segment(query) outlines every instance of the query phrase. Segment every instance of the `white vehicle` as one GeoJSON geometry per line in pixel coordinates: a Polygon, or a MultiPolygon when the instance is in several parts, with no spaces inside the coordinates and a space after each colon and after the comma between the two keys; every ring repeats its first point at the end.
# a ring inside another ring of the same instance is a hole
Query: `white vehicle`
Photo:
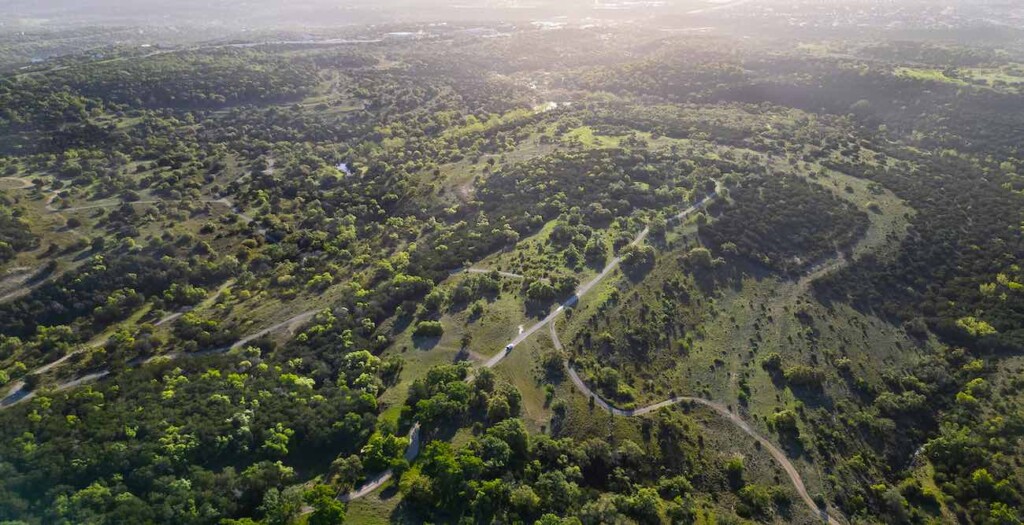
{"type": "Polygon", "coordinates": [[[514,344],[509,344],[505,347],[505,351],[507,352],[509,352],[514,348],[514,344]]]}

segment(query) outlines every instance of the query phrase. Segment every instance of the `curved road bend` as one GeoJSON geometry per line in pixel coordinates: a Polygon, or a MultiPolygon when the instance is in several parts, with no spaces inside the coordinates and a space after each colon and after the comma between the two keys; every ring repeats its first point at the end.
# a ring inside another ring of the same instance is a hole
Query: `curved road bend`
{"type": "MultiPolygon", "coordinates": [[[[575,294],[540,321],[522,331],[501,351],[482,365],[486,368],[493,368],[509,355],[510,351],[509,347],[514,347],[545,326],[549,324],[568,307],[574,306],[585,295],[615,270],[621,262],[621,257],[617,256],[608,263],[602,272],[576,290],[575,294]]],[[[342,501],[350,501],[364,496],[374,491],[392,478],[393,473],[390,469],[381,473],[366,484],[351,492],[339,497],[342,501]]],[[[713,199],[717,197],[717,190],[669,219],[678,221],[703,208],[713,199]]],[[[414,426],[410,436],[415,432],[415,438],[406,453],[406,459],[411,460],[418,456],[420,425],[417,421],[414,426]]],[[[649,227],[644,227],[629,245],[636,245],[642,242],[648,236],[650,231],[649,227]]],[[[471,373],[466,379],[468,383],[474,379],[475,375],[471,373]]],[[[470,273],[477,273],[470,269],[470,273]]]]}
{"type": "MultiPolygon", "coordinates": [[[[379,488],[392,478],[394,473],[392,469],[388,469],[376,476],[363,485],[349,493],[343,494],[338,496],[339,500],[346,502],[363,497],[379,488]]],[[[407,436],[410,440],[410,444],[407,449],[404,456],[406,460],[410,462],[414,460],[418,455],[421,443],[420,434],[421,425],[417,422],[411,428],[407,436]]]]}
{"type": "MultiPolygon", "coordinates": [[[[787,474],[799,496],[812,511],[819,514],[823,522],[833,525],[843,525],[840,521],[818,506],[808,492],[797,469],[783,452],[749,425],[746,421],[723,405],[702,398],[683,396],[678,396],[637,409],[623,410],[612,405],[591,389],[580,377],[569,361],[565,359],[564,364],[574,385],[585,396],[594,400],[595,404],[615,416],[622,417],[633,417],[645,415],[677,404],[688,403],[699,404],[711,409],[760,443],[787,474]]],[[[553,322],[550,326],[550,333],[553,344],[559,350],[564,349],[553,322]]]]}
{"type": "MultiPolygon", "coordinates": [[[[615,256],[599,274],[576,290],[575,294],[540,321],[519,333],[504,349],[494,356],[483,365],[487,368],[492,368],[506,358],[510,351],[509,346],[514,347],[551,322],[568,308],[576,305],[580,299],[606,278],[618,267],[622,260],[622,256],[615,256]]],[[[716,191],[683,211],[671,217],[670,220],[680,221],[706,206],[709,201],[717,196],[716,191]]],[[[644,241],[650,232],[649,226],[645,226],[629,244],[631,246],[637,245],[644,241]]]]}

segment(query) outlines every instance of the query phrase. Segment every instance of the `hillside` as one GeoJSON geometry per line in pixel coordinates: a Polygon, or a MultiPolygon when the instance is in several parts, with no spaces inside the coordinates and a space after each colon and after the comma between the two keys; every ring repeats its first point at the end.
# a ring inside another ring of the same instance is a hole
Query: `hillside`
{"type": "Polygon", "coordinates": [[[0,78],[0,521],[16,523],[328,524],[333,523],[1019,523],[1024,517],[1024,374],[1024,229],[1024,56],[1013,47],[865,39],[807,41],[651,31],[636,23],[548,26],[505,23],[486,28],[423,24],[417,31],[319,41],[216,42],[104,57],[78,57],[0,78]]]}

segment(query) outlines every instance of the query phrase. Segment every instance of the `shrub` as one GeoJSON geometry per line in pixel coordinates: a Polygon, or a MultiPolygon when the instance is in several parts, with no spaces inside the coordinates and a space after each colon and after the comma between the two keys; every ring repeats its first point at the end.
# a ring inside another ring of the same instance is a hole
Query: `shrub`
{"type": "Polygon", "coordinates": [[[812,387],[816,388],[821,386],[824,381],[824,375],[820,370],[804,365],[798,365],[787,368],[784,372],[784,376],[787,382],[796,386],[812,387]]]}
{"type": "Polygon", "coordinates": [[[438,321],[422,321],[417,324],[413,334],[414,337],[440,337],[444,331],[442,324],[438,321]]]}

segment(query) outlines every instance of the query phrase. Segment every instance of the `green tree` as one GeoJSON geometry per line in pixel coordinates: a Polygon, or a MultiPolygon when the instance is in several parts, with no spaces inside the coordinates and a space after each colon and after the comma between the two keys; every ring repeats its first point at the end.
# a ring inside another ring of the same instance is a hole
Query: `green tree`
{"type": "Polygon", "coordinates": [[[346,515],[344,506],[336,497],[336,492],[330,487],[326,485],[316,485],[304,494],[304,500],[313,510],[307,522],[310,525],[339,525],[344,523],[346,515]]]}

